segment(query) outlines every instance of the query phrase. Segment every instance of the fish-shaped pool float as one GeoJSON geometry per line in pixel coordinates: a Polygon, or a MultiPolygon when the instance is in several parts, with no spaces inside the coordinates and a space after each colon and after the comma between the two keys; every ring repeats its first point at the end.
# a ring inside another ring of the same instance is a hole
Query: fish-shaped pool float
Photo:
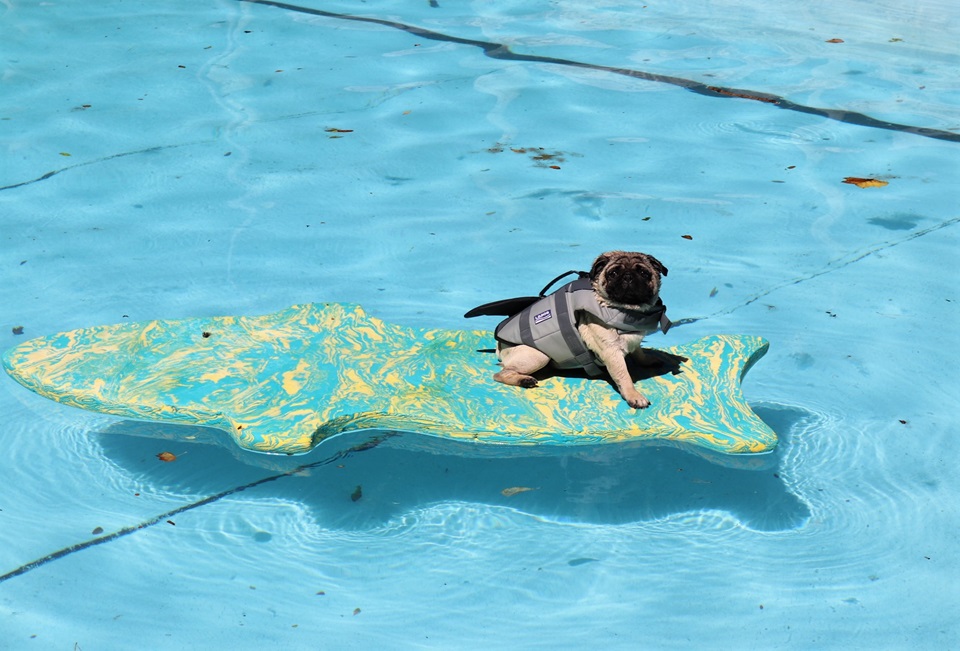
{"type": "Polygon", "coordinates": [[[755,336],[714,335],[661,351],[685,359],[669,371],[638,380],[638,388],[652,401],[643,411],[630,408],[607,381],[582,377],[554,375],[530,390],[498,384],[491,377],[496,368],[492,333],[478,330],[418,329],[391,324],[367,315],[358,304],[300,304],[272,314],[164,320],[90,327],[28,340],[3,354],[4,369],[13,379],[40,395],[71,406],[127,418],[214,427],[227,431],[241,448],[260,452],[302,454],[340,433],[364,429],[403,431],[488,445],[590,445],[642,441],[695,446],[713,452],[738,455],[768,453],[776,448],[777,435],[748,407],[740,388],[744,374],[768,349],[767,341],[755,336]]]}

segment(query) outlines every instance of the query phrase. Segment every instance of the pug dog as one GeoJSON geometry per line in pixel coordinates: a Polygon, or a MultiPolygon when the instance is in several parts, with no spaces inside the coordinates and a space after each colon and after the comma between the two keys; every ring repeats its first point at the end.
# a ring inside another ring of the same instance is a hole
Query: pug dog
{"type": "Polygon", "coordinates": [[[625,401],[636,410],[646,408],[651,403],[635,386],[626,361],[628,357],[643,366],[653,366],[663,362],[640,347],[645,336],[659,328],[666,332],[669,325],[660,296],[661,276],[667,276],[669,270],[652,255],[638,252],[610,251],[599,256],[594,262],[586,280],[576,281],[541,299],[523,312],[502,322],[497,330],[497,354],[503,368],[493,376],[495,380],[508,385],[532,388],[538,385],[533,374],[552,363],[559,368],[584,368],[590,376],[602,373],[599,367],[604,367],[625,401]],[[526,320],[525,340],[519,334],[521,326],[510,328],[511,320],[526,320]],[[576,343],[570,341],[570,336],[578,337],[583,348],[578,351],[576,343]],[[549,332],[540,329],[553,327],[549,332]]]}

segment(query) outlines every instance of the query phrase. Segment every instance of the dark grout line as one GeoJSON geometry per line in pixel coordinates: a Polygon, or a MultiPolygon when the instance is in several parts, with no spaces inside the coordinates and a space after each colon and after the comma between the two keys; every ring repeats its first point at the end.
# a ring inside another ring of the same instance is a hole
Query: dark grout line
{"type": "Polygon", "coordinates": [[[745,99],[757,101],[795,112],[813,115],[848,124],[905,133],[952,142],[960,142],[960,133],[883,121],[861,113],[839,109],[818,108],[795,103],[782,97],[760,92],[707,85],[693,80],[626,68],[606,66],[553,57],[514,53],[507,45],[453,36],[392,20],[331,12],[272,0],[237,0],[243,2],[263,5],[294,12],[335,19],[376,24],[403,31],[425,39],[460,44],[480,48],[486,56],[500,60],[553,64],[612,73],[646,81],[674,85],[704,96],[728,99],[745,99]]]}

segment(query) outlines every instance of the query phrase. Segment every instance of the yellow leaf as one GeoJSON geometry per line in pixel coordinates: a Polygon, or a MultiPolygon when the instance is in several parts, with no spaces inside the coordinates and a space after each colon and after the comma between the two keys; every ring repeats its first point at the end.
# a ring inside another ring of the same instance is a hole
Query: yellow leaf
{"type": "Polygon", "coordinates": [[[888,185],[888,182],[879,179],[855,177],[845,177],[842,183],[853,184],[860,188],[881,187],[888,185]]]}

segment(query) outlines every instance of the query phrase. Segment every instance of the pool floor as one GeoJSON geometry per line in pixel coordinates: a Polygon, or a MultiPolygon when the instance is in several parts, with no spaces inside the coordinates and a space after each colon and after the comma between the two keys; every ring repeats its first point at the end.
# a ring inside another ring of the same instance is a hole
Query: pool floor
{"type": "Polygon", "coordinates": [[[787,11],[764,3],[401,2],[291,4],[230,0],[174,5],[117,0],[83,5],[8,2],[3,8],[3,96],[0,102],[0,347],[84,326],[172,318],[264,314],[305,302],[357,302],[377,318],[417,328],[493,329],[496,318],[466,321],[463,312],[486,301],[535,293],[554,277],[613,249],[648,251],[668,267],[661,294],[678,326],[646,341],[663,348],[719,333],[763,336],[771,349],[743,381],[750,407],[781,437],[777,453],[751,461],[716,460],[691,449],[647,445],[489,449],[406,433],[371,430],[331,439],[303,457],[245,453],[212,429],[135,422],[67,408],[0,377],[0,648],[148,649],[558,649],[947,649],[960,648],[957,530],[960,521],[957,351],[960,111],[955,79],[960,9],[947,2],[811,2],[787,11]]]}

